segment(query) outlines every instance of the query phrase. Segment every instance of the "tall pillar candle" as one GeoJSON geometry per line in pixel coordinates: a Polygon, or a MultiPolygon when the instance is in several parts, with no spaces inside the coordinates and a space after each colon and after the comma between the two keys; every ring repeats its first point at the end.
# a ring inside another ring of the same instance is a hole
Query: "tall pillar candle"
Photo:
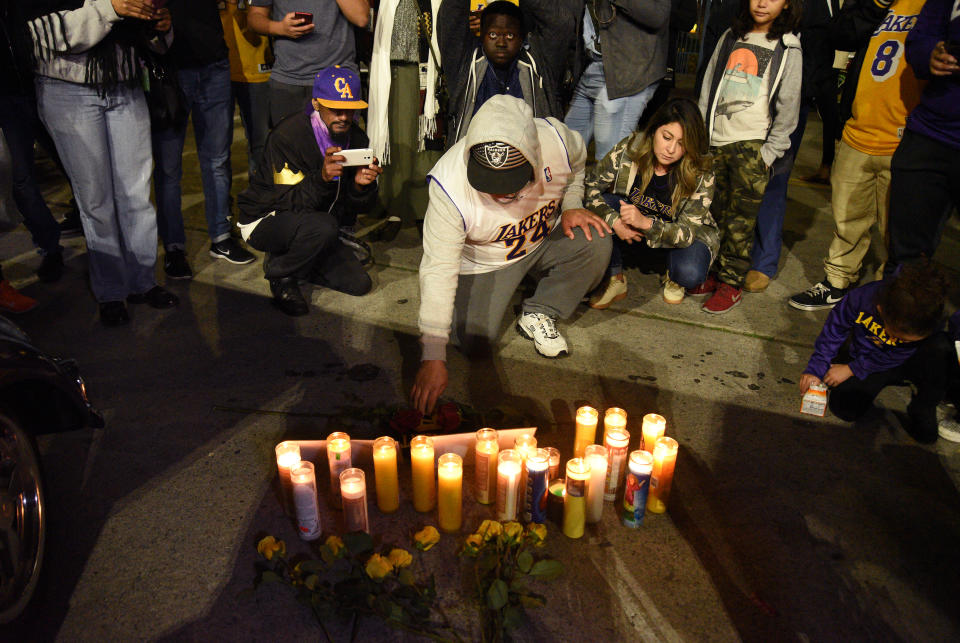
{"type": "Polygon", "coordinates": [[[293,502],[293,489],[290,476],[292,468],[299,464],[301,457],[299,443],[291,441],[283,441],[276,445],[275,452],[278,470],[278,475],[280,483],[282,505],[286,514],[290,516],[296,516],[293,502]]]}
{"type": "Polygon", "coordinates": [[[310,541],[315,540],[322,534],[316,483],[314,464],[308,461],[301,461],[291,469],[290,474],[298,532],[302,540],[310,541]]]}
{"type": "Polygon", "coordinates": [[[546,523],[546,498],[548,483],[549,459],[549,453],[546,449],[540,448],[528,456],[525,461],[526,483],[524,490],[524,501],[523,518],[525,522],[546,523]]]}
{"type": "Polygon", "coordinates": [[[591,444],[585,448],[585,461],[589,464],[591,472],[586,491],[586,522],[591,524],[599,522],[602,516],[608,461],[607,448],[601,445],[591,444]]]}
{"type": "Polygon", "coordinates": [[[363,531],[369,533],[369,526],[365,474],[363,470],[358,468],[350,468],[340,472],[340,486],[344,516],[344,526],[346,532],[363,531]]]}
{"type": "Polygon", "coordinates": [[[574,452],[574,457],[583,457],[586,445],[595,443],[598,420],[598,411],[592,407],[588,406],[578,408],[576,416],[575,438],[573,450],[574,452]]]}
{"type": "Polygon", "coordinates": [[[334,432],[327,436],[326,451],[330,474],[330,488],[331,496],[334,506],[341,507],[341,495],[339,489],[340,473],[352,466],[350,436],[343,432],[334,432]]]}
{"type": "Polygon", "coordinates": [[[446,532],[459,532],[462,524],[462,484],[463,470],[461,457],[455,453],[446,453],[438,458],[438,522],[440,529],[446,532]]]}
{"type": "Polygon", "coordinates": [[[399,506],[399,490],[396,441],[388,435],[375,440],[373,444],[373,454],[377,507],[383,513],[391,513],[397,510],[399,506]]]}
{"type": "Polygon", "coordinates": [[[640,448],[645,451],[652,453],[656,440],[665,434],[666,421],[664,417],[655,413],[644,414],[642,425],[642,439],[640,448]]]}
{"type": "Polygon", "coordinates": [[[517,509],[520,486],[520,475],[523,464],[522,457],[514,450],[509,449],[498,452],[498,474],[496,508],[497,519],[503,521],[514,521],[517,517],[517,509]]]}
{"type": "Polygon", "coordinates": [[[614,425],[605,430],[605,445],[608,455],[608,461],[604,497],[605,501],[611,502],[615,500],[616,494],[625,469],[628,452],[630,433],[624,428],[614,425]]]}
{"type": "Polygon", "coordinates": [[[576,539],[583,536],[585,525],[586,500],[585,495],[587,483],[590,475],[590,465],[582,458],[573,458],[566,463],[566,482],[564,499],[563,532],[567,537],[576,539]]]}
{"type": "Polygon", "coordinates": [[[434,446],[432,438],[428,436],[418,435],[410,441],[410,451],[412,474],[413,500],[415,510],[419,512],[428,512],[434,509],[436,497],[436,481],[434,463],[434,446]]]}
{"type": "Polygon", "coordinates": [[[647,509],[654,513],[662,513],[666,510],[672,483],[678,450],[678,442],[670,437],[660,437],[655,444],[653,454],[653,466],[650,483],[650,490],[647,502],[647,509]]]}
{"type": "Polygon", "coordinates": [[[495,429],[483,428],[476,432],[475,459],[475,490],[477,501],[482,504],[490,504],[495,503],[496,497],[497,473],[497,458],[499,451],[498,433],[495,429]]]}
{"type": "Polygon", "coordinates": [[[558,449],[554,447],[544,447],[548,453],[549,457],[548,481],[550,481],[559,478],[560,457],[560,453],[558,449]]]}
{"type": "Polygon", "coordinates": [[[630,453],[623,500],[623,507],[621,519],[625,527],[638,528],[642,525],[650,486],[650,481],[653,465],[653,457],[647,450],[637,450],[630,453]]]}

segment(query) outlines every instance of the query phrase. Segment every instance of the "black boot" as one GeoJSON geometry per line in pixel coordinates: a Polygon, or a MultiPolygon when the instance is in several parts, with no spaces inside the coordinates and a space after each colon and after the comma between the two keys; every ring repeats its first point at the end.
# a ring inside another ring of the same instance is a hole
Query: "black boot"
{"type": "Polygon", "coordinates": [[[309,308],[297,284],[297,279],[294,277],[286,277],[279,279],[270,279],[270,288],[273,295],[273,304],[286,314],[292,316],[300,316],[308,314],[309,308]]]}

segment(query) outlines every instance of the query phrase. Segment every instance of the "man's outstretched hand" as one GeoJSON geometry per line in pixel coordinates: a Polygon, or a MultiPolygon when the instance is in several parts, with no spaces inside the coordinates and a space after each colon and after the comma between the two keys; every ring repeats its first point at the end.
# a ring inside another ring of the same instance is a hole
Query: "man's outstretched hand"
{"type": "Polygon", "coordinates": [[[561,216],[561,226],[564,234],[571,239],[575,238],[573,228],[580,227],[583,231],[585,236],[588,241],[592,241],[590,226],[595,228],[600,237],[604,237],[606,233],[611,233],[612,229],[602,218],[583,208],[565,210],[561,216]]]}
{"type": "Polygon", "coordinates": [[[432,413],[437,401],[446,389],[448,381],[448,374],[445,360],[425,360],[422,361],[410,394],[410,401],[413,407],[425,415],[432,413]]]}

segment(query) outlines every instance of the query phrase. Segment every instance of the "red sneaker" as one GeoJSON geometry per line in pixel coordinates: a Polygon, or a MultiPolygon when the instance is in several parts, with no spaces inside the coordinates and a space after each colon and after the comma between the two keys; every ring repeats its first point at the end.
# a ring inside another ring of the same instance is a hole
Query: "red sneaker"
{"type": "Polygon", "coordinates": [[[725,283],[720,283],[714,294],[703,304],[702,309],[706,312],[714,314],[722,314],[727,312],[740,303],[742,298],[742,288],[738,288],[725,283]]]}
{"type": "Polygon", "coordinates": [[[17,290],[5,279],[0,282],[0,309],[15,313],[23,313],[32,309],[37,306],[38,302],[34,299],[22,294],[17,290]]]}
{"type": "Polygon", "coordinates": [[[712,293],[716,291],[720,283],[714,274],[710,273],[704,282],[693,288],[688,288],[685,292],[689,295],[700,295],[712,293]]]}

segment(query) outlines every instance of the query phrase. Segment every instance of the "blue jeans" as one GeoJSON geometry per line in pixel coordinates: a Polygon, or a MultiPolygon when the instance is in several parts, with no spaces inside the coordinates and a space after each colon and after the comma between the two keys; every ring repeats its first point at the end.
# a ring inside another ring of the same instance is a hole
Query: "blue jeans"
{"type": "Polygon", "coordinates": [[[0,96],[0,124],[10,151],[12,163],[12,176],[13,198],[35,245],[44,254],[60,251],[60,228],[43,198],[36,180],[34,165],[34,153],[35,131],[41,126],[33,99],[25,96],[0,96]]]}
{"type": "Polygon", "coordinates": [[[150,199],[150,178],[153,164],[150,145],[150,118],[142,90],[138,87],[120,86],[100,98],[96,88],[39,76],[36,80],[39,114],[54,142],[72,185],[86,239],[91,286],[95,297],[99,302],[122,301],[130,294],[144,293],[156,285],[155,268],[157,253],[157,216],[150,199]]]}
{"type": "Polygon", "coordinates": [[[655,82],[636,94],[611,100],[607,95],[602,61],[593,61],[586,68],[580,78],[565,118],[565,124],[579,133],[587,146],[595,137],[595,159],[602,159],[611,148],[633,132],[646,106],[656,91],[659,81],[655,82]]]}
{"type": "Polygon", "coordinates": [[[809,110],[809,106],[801,106],[797,126],[790,137],[791,145],[785,154],[774,162],[771,176],[768,182],[757,214],[755,235],[752,250],[752,263],[751,268],[773,278],[776,274],[782,247],[782,233],[785,216],[788,182],[804,132],[809,110]]]}
{"type": "MultiPolygon", "coordinates": [[[[205,204],[205,211],[210,239],[214,244],[230,236],[230,191],[232,178],[230,160],[233,107],[229,66],[229,61],[223,60],[198,68],[178,70],[178,77],[191,114],[199,159],[205,204]]],[[[156,193],[159,235],[166,249],[185,249],[185,235],[181,205],[182,156],[187,127],[185,122],[182,126],[154,132],[153,145],[156,167],[154,174],[154,187],[156,193]]]]}
{"type": "MultiPolygon", "coordinates": [[[[268,82],[251,83],[237,82],[232,82],[233,94],[240,113],[241,120],[246,134],[248,155],[248,176],[251,181],[263,151],[269,129],[270,90],[268,82]]],[[[229,119],[232,127],[233,120],[229,119]]]]}

